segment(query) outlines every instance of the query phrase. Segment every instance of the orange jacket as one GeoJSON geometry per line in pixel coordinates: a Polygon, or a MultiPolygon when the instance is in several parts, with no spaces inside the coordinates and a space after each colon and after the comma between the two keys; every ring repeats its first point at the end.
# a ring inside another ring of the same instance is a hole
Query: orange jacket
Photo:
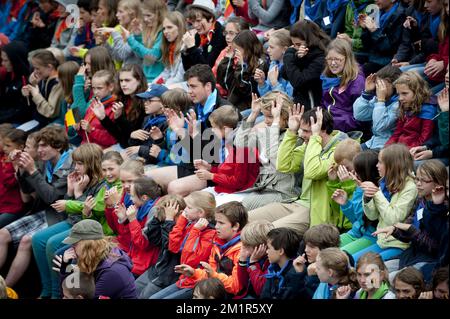
{"type": "MultiPolygon", "coordinates": [[[[241,247],[240,238],[238,242],[221,252],[219,246],[227,243],[217,237],[209,259],[209,264],[215,272],[210,277],[219,279],[224,285],[227,293],[234,295],[238,295],[244,288],[238,277],[238,264],[241,247]]],[[[194,275],[190,278],[196,282],[209,277],[204,269],[195,269],[194,275]]]]}
{"type": "MultiPolygon", "coordinates": [[[[180,264],[186,264],[194,268],[199,266],[201,261],[207,261],[211,253],[211,250],[213,246],[213,240],[216,234],[215,228],[211,225],[208,225],[206,229],[200,230],[193,227],[196,223],[191,223],[182,215],[180,215],[177,220],[175,225],[169,235],[169,250],[173,253],[177,254],[181,251],[180,264]]],[[[191,278],[181,275],[176,285],[180,288],[193,288],[196,282],[191,278]]]]}

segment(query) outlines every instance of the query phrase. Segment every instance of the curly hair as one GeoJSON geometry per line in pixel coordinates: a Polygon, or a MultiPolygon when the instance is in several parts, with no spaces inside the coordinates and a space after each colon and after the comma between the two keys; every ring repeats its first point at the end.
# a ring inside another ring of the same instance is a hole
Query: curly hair
{"type": "Polygon", "coordinates": [[[422,105],[429,100],[431,96],[431,92],[429,88],[428,84],[417,72],[413,71],[404,72],[393,84],[396,86],[398,92],[398,85],[404,85],[408,87],[414,94],[414,98],[412,102],[408,105],[408,109],[405,109],[404,105],[400,105],[400,117],[403,118],[406,114],[407,111],[411,111],[415,115],[420,114],[422,105]]]}
{"type": "Polygon", "coordinates": [[[113,242],[112,238],[106,237],[102,239],[92,240],[82,240],[77,243],[77,264],[81,272],[84,272],[88,274],[92,274],[97,268],[100,262],[108,258],[109,257],[116,258],[120,257],[112,253],[113,248],[114,248],[118,245],[113,242]]]}

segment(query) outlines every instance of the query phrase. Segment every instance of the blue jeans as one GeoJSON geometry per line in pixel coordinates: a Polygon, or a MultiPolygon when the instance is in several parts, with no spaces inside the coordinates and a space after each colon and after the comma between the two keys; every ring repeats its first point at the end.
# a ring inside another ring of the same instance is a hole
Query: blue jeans
{"type": "Polygon", "coordinates": [[[32,247],[35,258],[40,274],[42,287],[41,296],[50,296],[53,298],[60,298],[60,281],[59,274],[52,270],[52,261],[57,250],[58,249],[63,246],[62,241],[69,235],[72,225],[66,221],[63,221],[38,232],[32,236],[32,247]]]}
{"type": "Polygon", "coordinates": [[[372,252],[380,254],[380,255],[384,261],[391,259],[399,255],[403,252],[403,250],[399,248],[386,248],[384,249],[377,245],[379,244],[374,244],[352,255],[355,263],[356,264],[359,258],[363,255],[368,252],[372,252]]]}
{"type": "Polygon", "coordinates": [[[179,288],[175,285],[177,284],[173,284],[152,295],[149,299],[192,299],[193,289],[189,288],[179,288]]]}

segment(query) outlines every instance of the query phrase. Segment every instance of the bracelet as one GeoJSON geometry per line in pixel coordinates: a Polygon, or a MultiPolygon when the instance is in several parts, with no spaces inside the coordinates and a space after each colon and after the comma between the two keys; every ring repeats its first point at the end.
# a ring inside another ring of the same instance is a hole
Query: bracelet
{"type": "Polygon", "coordinates": [[[247,267],[247,263],[248,262],[244,261],[239,260],[238,265],[242,267],[247,267]]]}

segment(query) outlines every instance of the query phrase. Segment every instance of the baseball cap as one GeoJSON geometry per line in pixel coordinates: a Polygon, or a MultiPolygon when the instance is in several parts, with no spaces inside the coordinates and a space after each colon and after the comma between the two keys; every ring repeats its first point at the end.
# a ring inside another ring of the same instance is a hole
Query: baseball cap
{"type": "Polygon", "coordinates": [[[136,94],[137,97],[141,99],[150,99],[154,97],[156,97],[160,98],[164,92],[165,92],[169,89],[166,86],[157,84],[152,84],[150,88],[146,91],[142,93],[136,94]]]}
{"type": "Polygon", "coordinates": [[[103,239],[104,237],[102,225],[98,221],[90,219],[85,219],[75,224],[72,228],[70,233],[68,237],[63,240],[64,244],[72,245],[82,240],[90,240],[103,239]]]}
{"type": "Polygon", "coordinates": [[[211,0],[194,0],[194,2],[188,7],[193,8],[195,8],[196,7],[203,10],[208,12],[215,16],[215,6],[213,1],[211,0]]]}

